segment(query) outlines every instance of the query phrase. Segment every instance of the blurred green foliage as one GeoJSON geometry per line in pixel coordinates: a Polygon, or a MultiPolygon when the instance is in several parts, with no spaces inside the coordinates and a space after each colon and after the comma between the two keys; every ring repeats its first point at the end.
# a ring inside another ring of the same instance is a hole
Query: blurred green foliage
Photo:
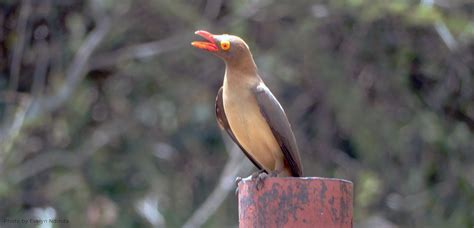
{"type": "MultiPolygon", "coordinates": [[[[465,0],[379,1],[350,0],[324,1],[285,1],[259,0],[234,1],[208,0],[175,1],[167,0],[96,0],[84,1],[70,0],[30,1],[24,0],[0,2],[0,118],[0,219],[33,218],[54,208],[55,218],[68,218],[69,223],[55,226],[86,227],[181,227],[213,190],[229,156],[214,117],[214,99],[223,77],[224,64],[212,56],[194,49],[189,44],[196,29],[205,29],[215,33],[227,33],[242,36],[251,47],[261,75],[285,108],[295,131],[303,160],[305,175],[344,178],[355,183],[355,227],[473,227],[474,221],[474,2],[465,0]],[[82,48],[93,41],[95,31],[98,44],[89,46],[90,56],[82,48]],[[71,76],[75,67],[80,72],[77,77],[71,76]],[[148,204],[147,215],[139,210],[148,204]],[[64,89],[64,101],[58,101],[64,89]],[[84,65],[75,59],[85,58],[84,65]]],[[[206,227],[225,227],[238,225],[236,198],[231,194],[205,224],[206,227]]],[[[238,175],[247,175],[253,170],[246,170],[238,175]]]]}

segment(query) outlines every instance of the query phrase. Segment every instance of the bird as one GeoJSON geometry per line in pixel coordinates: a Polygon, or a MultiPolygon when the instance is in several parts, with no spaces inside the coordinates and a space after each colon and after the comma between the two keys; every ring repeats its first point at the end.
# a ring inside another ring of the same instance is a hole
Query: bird
{"type": "Polygon", "coordinates": [[[258,70],[249,47],[243,39],[234,35],[224,34],[216,35],[204,30],[199,30],[194,33],[205,39],[198,41],[194,41],[190,44],[196,48],[210,52],[224,61],[226,67],[223,84],[218,91],[215,103],[215,111],[218,125],[227,132],[231,139],[236,143],[249,159],[259,170],[251,176],[263,174],[273,177],[302,177],[303,173],[299,151],[293,131],[283,108],[258,74],[258,70]]]}

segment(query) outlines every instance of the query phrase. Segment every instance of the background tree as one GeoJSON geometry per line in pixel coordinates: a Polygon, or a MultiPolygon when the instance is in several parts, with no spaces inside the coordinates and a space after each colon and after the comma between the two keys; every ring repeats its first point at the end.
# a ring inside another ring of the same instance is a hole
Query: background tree
{"type": "Polygon", "coordinates": [[[220,61],[191,48],[189,42],[194,39],[193,32],[198,29],[240,35],[250,45],[262,76],[285,108],[297,136],[306,175],[345,178],[355,183],[355,225],[361,227],[474,227],[474,2],[465,0],[379,1],[348,0],[322,1],[289,1],[257,0],[235,1],[209,0],[176,1],[160,0],[83,1],[75,0],[16,1],[4,0],[0,4],[0,218],[67,218],[71,227],[100,226],[127,227],[136,226],[175,227],[186,226],[225,227],[237,225],[237,207],[233,181],[235,175],[246,176],[254,169],[217,127],[213,111],[215,94],[222,82],[224,66],[220,61]]]}

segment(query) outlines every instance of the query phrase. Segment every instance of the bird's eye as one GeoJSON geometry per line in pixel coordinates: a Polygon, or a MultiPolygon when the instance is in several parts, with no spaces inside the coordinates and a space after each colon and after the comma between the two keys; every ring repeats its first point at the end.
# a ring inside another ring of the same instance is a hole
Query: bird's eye
{"type": "Polygon", "coordinates": [[[221,49],[226,51],[230,49],[230,42],[227,40],[222,41],[220,43],[221,49]]]}

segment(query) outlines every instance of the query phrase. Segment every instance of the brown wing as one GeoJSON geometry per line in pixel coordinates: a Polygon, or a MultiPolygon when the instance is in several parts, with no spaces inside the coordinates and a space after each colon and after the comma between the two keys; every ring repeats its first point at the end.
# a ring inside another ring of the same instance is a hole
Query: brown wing
{"type": "Polygon", "coordinates": [[[284,111],[280,104],[276,99],[268,88],[261,82],[255,89],[256,99],[262,113],[272,131],[274,136],[279,144],[288,165],[290,169],[292,176],[298,177],[303,175],[301,162],[294,134],[293,133],[290,124],[284,111]]]}
{"type": "Polygon", "coordinates": [[[225,130],[231,138],[240,148],[249,159],[259,170],[263,170],[261,165],[258,163],[256,161],[242,146],[238,141],[231,129],[227,119],[226,116],[224,108],[222,94],[223,90],[222,86],[218,92],[216,99],[215,105],[216,115],[217,121],[220,127],[225,130]]]}

